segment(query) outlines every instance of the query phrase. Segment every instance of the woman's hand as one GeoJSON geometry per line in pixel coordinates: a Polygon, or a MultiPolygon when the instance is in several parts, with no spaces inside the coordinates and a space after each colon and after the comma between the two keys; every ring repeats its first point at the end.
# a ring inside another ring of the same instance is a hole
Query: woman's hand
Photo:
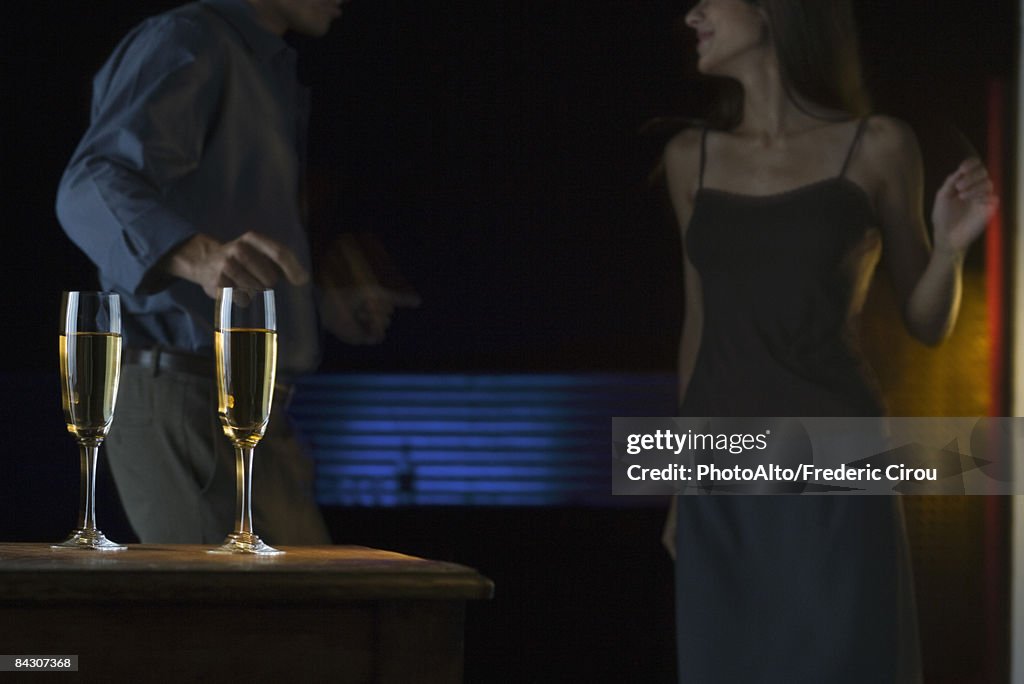
{"type": "Polygon", "coordinates": [[[934,228],[934,246],[937,251],[961,255],[969,246],[984,230],[988,221],[998,205],[998,199],[993,193],[993,186],[986,169],[979,159],[971,158],[964,161],[955,172],[947,178],[936,194],[932,212],[932,220],[934,228]]]}
{"type": "Polygon", "coordinates": [[[663,529],[661,538],[661,542],[671,558],[675,560],[677,554],[676,541],[678,496],[672,496],[670,507],[663,529]]]}

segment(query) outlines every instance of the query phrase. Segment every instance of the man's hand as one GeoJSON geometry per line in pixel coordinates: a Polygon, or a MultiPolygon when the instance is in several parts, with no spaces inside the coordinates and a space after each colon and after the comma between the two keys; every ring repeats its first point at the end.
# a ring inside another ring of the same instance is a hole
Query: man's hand
{"type": "Polygon", "coordinates": [[[385,278],[389,273],[394,276],[395,269],[383,248],[373,237],[345,233],[339,236],[325,253],[321,254],[318,281],[322,294],[320,314],[324,327],[342,341],[354,345],[376,344],[383,340],[395,308],[401,306],[414,307],[420,304],[420,297],[398,278],[399,284],[394,286],[395,277],[385,278]]]}
{"type": "Polygon", "coordinates": [[[376,344],[383,341],[394,310],[398,306],[418,306],[421,302],[416,294],[397,292],[377,284],[366,284],[346,287],[324,287],[321,305],[321,317],[324,327],[339,339],[349,344],[358,345],[376,344]]]}
{"type": "Polygon", "coordinates": [[[302,266],[293,252],[282,244],[263,235],[250,231],[231,241],[222,244],[208,235],[198,234],[183,243],[167,257],[165,270],[169,273],[200,285],[209,297],[216,298],[218,288],[233,287],[252,290],[271,288],[283,277],[293,285],[301,285],[309,282],[309,274],[302,266]]]}

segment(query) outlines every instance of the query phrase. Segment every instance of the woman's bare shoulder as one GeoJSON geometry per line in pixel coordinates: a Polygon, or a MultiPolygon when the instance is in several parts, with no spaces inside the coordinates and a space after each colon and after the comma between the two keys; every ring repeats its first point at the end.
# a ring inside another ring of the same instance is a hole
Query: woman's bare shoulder
{"type": "Polygon", "coordinates": [[[675,134],[666,144],[664,151],[664,161],[670,181],[681,181],[685,182],[696,179],[699,172],[699,166],[701,151],[701,141],[704,129],[697,127],[688,127],[675,134]]]}
{"type": "Polygon", "coordinates": [[[670,155],[676,158],[699,155],[701,140],[704,129],[699,127],[688,127],[681,130],[669,139],[666,145],[665,150],[666,158],[670,155]]]}
{"type": "Polygon", "coordinates": [[[867,157],[884,168],[893,164],[899,166],[919,159],[920,154],[916,135],[912,127],[906,122],[896,117],[887,115],[872,115],[865,124],[863,147],[867,157]]]}

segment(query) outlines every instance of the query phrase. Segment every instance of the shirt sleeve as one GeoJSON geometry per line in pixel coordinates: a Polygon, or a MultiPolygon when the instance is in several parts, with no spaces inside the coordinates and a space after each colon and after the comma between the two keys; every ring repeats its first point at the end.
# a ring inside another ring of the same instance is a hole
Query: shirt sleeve
{"type": "Polygon", "coordinates": [[[186,18],[162,16],[144,23],[123,41],[94,80],[91,123],[63,175],[57,194],[56,213],[68,237],[85,252],[110,282],[130,293],[143,294],[161,290],[168,280],[154,268],[165,255],[197,232],[197,228],[165,201],[177,181],[193,172],[202,160],[204,140],[214,123],[223,83],[223,68],[219,68],[217,47],[200,25],[186,18]]]}

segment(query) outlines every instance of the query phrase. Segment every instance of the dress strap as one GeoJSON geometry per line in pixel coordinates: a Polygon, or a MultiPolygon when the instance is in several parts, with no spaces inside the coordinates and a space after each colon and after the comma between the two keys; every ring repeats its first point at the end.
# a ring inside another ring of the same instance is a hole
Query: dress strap
{"type": "Polygon", "coordinates": [[[698,181],[698,189],[703,188],[703,179],[706,162],[706,140],[709,128],[705,127],[702,132],[700,150],[699,174],[698,181]]]}
{"type": "Polygon", "coordinates": [[[869,117],[866,116],[859,121],[854,137],[851,143],[842,167],[839,174],[840,179],[844,177],[858,142],[862,134],[869,117]]]}

